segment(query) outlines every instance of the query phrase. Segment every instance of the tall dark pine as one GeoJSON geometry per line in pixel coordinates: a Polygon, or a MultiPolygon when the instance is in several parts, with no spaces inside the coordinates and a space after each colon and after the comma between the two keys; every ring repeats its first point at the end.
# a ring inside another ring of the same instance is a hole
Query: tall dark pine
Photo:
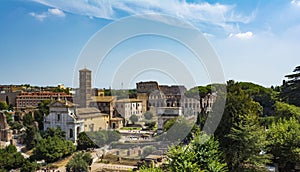
{"type": "Polygon", "coordinates": [[[9,98],[10,97],[6,96],[6,101],[7,105],[10,105],[9,98]]]}
{"type": "Polygon", "coordinates": [[[292,74],[289,74],[285,76],[288,80],[283,82],[282,90],[280,96],[284,101],[290,104],[297,105],[295,106],[300,106],[300,66],[297,66],[294,70],[292,74]]]}

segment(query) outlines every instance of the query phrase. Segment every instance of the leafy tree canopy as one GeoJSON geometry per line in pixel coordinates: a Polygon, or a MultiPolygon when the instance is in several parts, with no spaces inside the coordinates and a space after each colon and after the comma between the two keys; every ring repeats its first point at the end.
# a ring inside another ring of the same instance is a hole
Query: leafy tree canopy
{"type": "Polygon", "coordinates": [[[92,163],[93,160],[91,154],[89,153],[84,153],[80,152],[80,153],[75,154],[72,158],[68,163],[66,166],[66,168],[67,172],[78,172],[89,171],[89,167],[92,163]]]}
{"type": "Polygon", "coordinates": [[[300,106],[300,66],[295,67],[295,68],[293,72],[295,73],[284,76],[289,80],[283,82],[282,90],[280,94],[280,98],[284,101],[290,104],[297,105],[295,106],[300,106]]]}
{"type": "Polygon", "coordinates": [[[153,118],[153,113],[149,111],[145,112],[144,115],[145,119],[150,120],[153,118]]]}
{"type": "Polygon", "coordinates": [[[50,128],[52,127],[48,128],[47,129],[46,131],[42,133],[42,137],[44,138],[57,136],[57,137],[61,138],[65,138],[66,136],[66,135],[65,131],[62,131],[60,127],[54,128],[50,128]]]}
{"type": "Polygon", "coordinates": [[[135,115],[131,115],[129,119],[134,125],[136,122],[138,122],[138,117],[135,115]]]}
{"type": "Polygon", "coordinates": [[[3,149],[0,149],[0,172],[1,170],[8,171],[12,169],[16,169],[21,167],[25,161],[24,157],[22,156],[20,152],[17,152],[16,146],[10,145],[3,149]]]}
{"type": "Polygon", "coordinates": [[[8,106],[6,102],[4,101],[0,101],[0,110],[7,110],[8,108],[8,106]]]}
{"type": "Polygon", "coordinates": [[[219,144],[217,140],[215,140],[213,136],[209,136],[205,134],[201,134],[196,136],[192,142],[186,146],[172,146],[169,151],[167,155],[168,159],[168,168],[172,171],[204,171],[219,172],[228,171],[226,163],[224,161],[222,152],[219,148],[219,144]]]}
{"type": "Polygon", "coordinates": [[[184,141],[189,135],[194,126],[194,123],[186,119],[185,117],[179,116],[179,117],[171,119],[165,122],[164,127],[164,133],[156,138],[158,141],[165,140],[171,141],[178,142],[184,141]]]}
{"type": "Polygon", "coordinates": [[[228,81],[227,86],[227,92],[226,103],[222,119],[215,133],[216,136],[220,142],[222,148],[225,153],[227,163],[230,171],[238,171],[246,167],[252,169],[259,170],[259,167],[263,165],[268,162],[269,156],[260,156],[259,152],[265,149],[266,143],[266,138],[264,134],[264,128],[261,127],[259,121],[259,117],[262,113],[262,107],[259,103],[254,101],[247,91],[248,90],[243,90],[241,84],[233,81],[228,81]]]}
{"type": "Polygon", "coordinates": [[[26,129],[24,140],[24,142],[26,146],[27,149],[29,150],[33,148],[41,138],[40,134],[38,132],[34,126],[28,126],[26,129]]]}
{"type": "Polygon", "coordinates": [[[279,164],[280,170],[285,171],[291,171],[292,168],[294,163],[300,163],[300,126],[299,121],[292,117],[293,118],[287,119],[281,119],[278,121],[273,123],[269,128],[267,134],[269,142],[268,148],[269,146],[268,152],[272,154],[273,156],[273,160],[274,162],[279,164]]]}
{"type": "Polygon", "coordinates": [[[80,134],[79,132],[77,144],[77,149],[81,150],[85,150],[89,148],[96,148],[98,147],[96,143],[93,142],[95,141],[92,141],[88,135],[84,132],[81,132],[80,134]]]}
{"type": "Polygon", "coordinates": [[[68,140],[62,139],[62,138],[55,135],[56,136],[50,137],[50,136],[41,140],[36,146],[31,157],[31,159],[41,160],[43,159],[47,162],[53,162],[73,153],[76,149],[76,148],[72,142],[68,140]]]}
{"type": "MultiPolygon", "coordinates": [[[[96,144],[99,147],[101,147],[105,145],[111,144],[113,142],[118,141],[121,137],[120,133],[116,131],[104,130],[100,130],[102,131],[90,132],[86,132],[86,134],[92,142],[96,144]]],[[[94,145],[90,142],[85,142],[89,144],[85,145],[81,145],[85,147],[86,147],[90,145],[94,145]]],[[[82,143],[84,143],[83,141],[82,143]]]]}
{"type": "Polygon", "coordinates": [[[34,122],[33,116],[31,112],[29,112],[29,113],[24,115],[23,120],[23,125],[27,127],[30,126],[31,126],[35,123],[34,122]]]}
{"type": "Polygon", "coordinates": [[[299,107],[282,102],[276,102],[275,105],[275,113],[274,115],[276,119],[278,119],[283,118],[288,119],[292,117],[296,118],[300,123],[300,107],[299,107]]]}

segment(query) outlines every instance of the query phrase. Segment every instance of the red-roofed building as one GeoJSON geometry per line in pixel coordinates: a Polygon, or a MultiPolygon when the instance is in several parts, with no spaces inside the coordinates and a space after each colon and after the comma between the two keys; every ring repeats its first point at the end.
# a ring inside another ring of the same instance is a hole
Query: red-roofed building
{"type": "Polygon", "coordinates": [[[56,100],[59,98],[65,100],[65,99],[72,102],[72,95],[69,95],[63,92],[24,92],[22,93],[16,97],[16,107],[18,110],[23,108],[34,107],[38,107],[38,104],[44,100],[56,100]]]}

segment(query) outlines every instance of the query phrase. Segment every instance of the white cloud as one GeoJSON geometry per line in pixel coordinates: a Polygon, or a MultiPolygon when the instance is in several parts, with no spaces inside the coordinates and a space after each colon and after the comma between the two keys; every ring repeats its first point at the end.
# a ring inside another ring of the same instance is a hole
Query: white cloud
{"type": "Polygon", "coordinates": [[[40,21],[43,21],[47,16],[47,14],[45,13],[38,14],[38,13],[37,13],[32,12],[28,14],[32,16],[35,18],[40,21]]]}
{"type": "Polygon", "coordinates": [[[48,9],[48,12],[53,15],[61,17],[65,17],[65,14],[62,10],[55,8],[51,9],[48,9]]]}
{"type": "Polygon", "coordinates": [[[203,35],[207,38],[214,38],[215,36],[215,35],[208,33],[203,33],[203,35]]]}
{"type": "Polygon", "coordinates": [[[31,12],[28,14],[34,17],[35,18],[40,21],[44,21],[44,19],[50,16],[52,16],[65,17],[65,13],[61,10],[56,8],[51,8],[53,9],[48,9],[48,11],[46,12],[39,13],[31,12]]]}
{"type": "Polygon", "coordinates": [[[231,33],[229,36],[230,37],[232,37],[245,40],[245,39],[249,39],[253,37],[253,33],[249,31],[247,32],[242,33],[242,32],[234,34],[231,33]]]}
{"type": "Polygon", "coordinates": [[[300,1],[298,0],[292,0],[291,3],[292,4],[300,7],[300,1]]]}
{"type": "Polygon", "coordinates": [[[195,23],[201,23],[204,25],[213,25],[221,28],[228,33],[233,32],[237,32],[238,30],[235,25],[235,23],[248,23],[252,21],[255,17],[255,13],[253,13],[249,16],[245,16],[241,14],[235,12],[235,5],[227,5],[218,3],[212,4],[206,2],[202,3],[197,3],[187,2],[184,0],[163,0],[165,1],[157,0],[132,0],[112,1],[106,0],[102,1],[96,0],[78,0],[74,1],[56,0],[32,0],[50,7],[61,9],[72,13],[93,17],[109,19],[114,20],[124,16],[119,16],[118,11],[122,11],[129,14],[134,15],[156,13],[164,14],[181,18],[189,21],[195,23]]]}

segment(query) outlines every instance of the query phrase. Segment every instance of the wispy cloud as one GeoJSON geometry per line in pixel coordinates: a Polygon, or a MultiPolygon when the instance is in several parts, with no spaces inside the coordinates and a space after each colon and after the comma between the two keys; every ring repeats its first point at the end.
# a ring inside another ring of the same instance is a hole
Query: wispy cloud
{"type": "Polygon", "coordinates": [[[252,13],[249,17],[235,12],[235,5],[227,5],[218,3],[212,4],[205,2],[201,3],[187,2],[184,0],[133,0],[111,1],[107,0],[99,1],[101,0],[78,0],[74,1],[56,0],[33,0],[33,1],[55,8],[62,9],[62,10],[77,14],[84,15],[91,17],[110,19],[114,20],[124,16],[124,14],[133,15],[145,14],[150,13],[159,13],[181,18],[189,21],[194,23],[198,23],[212,25],[222,28],[228,33],[237,32],[235,25],[235,23],[248,23],[252,21],[255,17],[255,13],[252,13]],[[121,13],[123,16],[120,16],[121,13]]]}
{"type": "Polygon", "coordinates": [[[51,8],[50,10],[49,8],[47,12],[38,13],[34,12],[31,12],[28,14],[40,21],[44,21],[44,19],[50,16],[65,17],[65,13],[61,10],[56,8],[51,8]]]}
{"type": "Polygon", "coordinates": [[[30,12],[29,15],[33,16],[35,18],[40,21],[43,21],[47,16],[47,14],[45,13],[41,13],[39,14],[34,12],[30,12]]]}
{"type": "Polygon", "coordinates": [[[61,17],[65,17],[65,14],[62,10],[55,8],[51,9],[48,9],[49,14],[61,17]]]}
{"type": "Polygon", "coordinates": [[[291,3],[292,4],[297,6],[300,7],[300,0],[292,0],[291,3]]]}
{"type": "Polygon", "coordinates": [[[253,33],[249,31],[247,32],[242,33],[242,32],[234,34],[230,34],[229,37],[232,37],[244,40],[247,39],[249,39],[253,37],[253,33]]]}

